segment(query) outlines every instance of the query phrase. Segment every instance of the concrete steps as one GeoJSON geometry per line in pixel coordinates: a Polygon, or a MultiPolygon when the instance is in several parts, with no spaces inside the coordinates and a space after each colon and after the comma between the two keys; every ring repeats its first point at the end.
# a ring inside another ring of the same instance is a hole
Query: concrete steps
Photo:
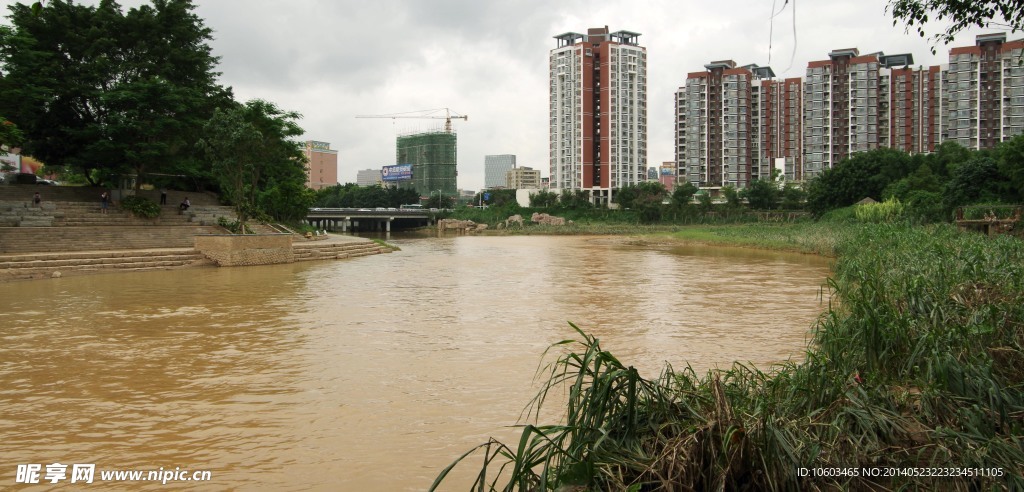
{"type": "MultiPolygon", "coordinates": [[[[100,194],[103,190],[99,187],[79,186],[14,185],[5,183],[0,185],[0,201],[14,201],[31,202],[35,192],[39,192],[43,202],[54,201],[81,202],[94,204],[98,209],[100,202],[100,194]]],[[[208,193],[168,190],[167,207],[175,209],[187,196],[194,207],[204,205],[217,206],[219,202],[216,196],[208,193]]],[[[159,204],[159,190],[140,190],[138,194],[159,204]]]]}
{"type": "Polygon", "coordinates": [[[333,259],[341,259],[372,255],[392,252],[390,248],[384,247],[372,242],[309,242],[305,243],[293,243],[295,261],[307,261],[333,259]]]}
{"type": "Polygon", "coordinates": [[[187,213],[191,217],[190,222],[202,225],[219,225],[219,220],[222,217],[231,222],[237,221],[237,216],[233,207],[214,205],[193,205],[187,213]]]}
{"type": "Polygon", "coordinates": [[[0,227],[0,253],[62,252],[173,248],[194,248],[194,236],[202,234],[215,234],[224,233],[223,229],[217,226],[119,226],[37,227],[0,227]]]}
{"type": "Polygon", "coordinates": [[[196,249],[164,249],[121,251],[104,251],[61,253],[37,253],[13,255],[0,255],[0,281],[11,280],[50,278],[59,272],[59,276],[120,271],[164,270],[212,263],[196,249]]]}

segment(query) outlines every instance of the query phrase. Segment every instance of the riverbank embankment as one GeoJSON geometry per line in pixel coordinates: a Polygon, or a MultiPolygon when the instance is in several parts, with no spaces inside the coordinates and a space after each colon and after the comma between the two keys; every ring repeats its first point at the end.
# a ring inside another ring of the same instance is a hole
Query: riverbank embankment
{"type": "MultiPolygon", "coordinates": [[[[864,224],[828,221],[812,224],[692,227],[669,234],[685,241],[789,249],[837,256],[828,287],[833,300],[814,328],[805,361],[777,365],[765,371],[738,363],[730,369],[702,374],[667,367],[659,379],[645,379],[600,348],[599,341],[580,327],[580,339],[553,361],[546,390],[568,387],[569,411],[563,423],[525,426],[519,445],[507,447],[493,441],[481,449],[490,451],[484,465],[494,472],[511,461],[500,481],[523,488],[577,486],[601,490],[656,489],[822,489],[865,490],[911,488],[1024,490],[1024,444],[1020,437],[1024,432],[1024,242],[1011,237],[990,237],[958,231],[951,225],[864,224]]],[[[772,309],[747,298],[742,309],[772,309]]],[[[544,402],[544,392],[534,402],[544,402]]]]}

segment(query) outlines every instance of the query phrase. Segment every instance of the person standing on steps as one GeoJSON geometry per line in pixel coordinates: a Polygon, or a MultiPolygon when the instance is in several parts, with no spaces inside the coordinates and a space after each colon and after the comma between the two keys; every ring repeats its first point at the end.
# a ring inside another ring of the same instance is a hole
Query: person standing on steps
{"type": "Polygon", "coordinates": [[[160,205],[166,205],[167,203],[167,193],[166,188],[161,188],[160,193],[160,205]]]}
{"type": "Polygon", "coordinates": [[[40,207],[41,205],[41,196],[39,192],[35,192],[33,199],[33,203],[35,207],[40,207]]]}
{"type": "Polygon", "coordinates": [[[103,191],[100,196],[101,198],[101,213],[105,214],[107,213],[110,200],[110,195],[108,191],[103,191]]]}

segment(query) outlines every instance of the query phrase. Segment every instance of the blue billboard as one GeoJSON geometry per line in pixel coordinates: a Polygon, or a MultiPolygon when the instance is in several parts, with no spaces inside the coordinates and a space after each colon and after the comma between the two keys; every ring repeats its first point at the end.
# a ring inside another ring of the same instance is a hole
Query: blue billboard
{"type": "Polygon", "coordinates": [[[387,182],[411,180],[412,178],[412,164],[398,164],[400,165],[383,166],[381,174],[383,181],[387,182]]]}

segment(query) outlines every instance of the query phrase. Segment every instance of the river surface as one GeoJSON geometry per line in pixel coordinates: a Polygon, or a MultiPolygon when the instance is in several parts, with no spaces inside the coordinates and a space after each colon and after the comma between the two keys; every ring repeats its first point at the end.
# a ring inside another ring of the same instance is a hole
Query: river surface
{"type": "MultiPolygon", "coordinates": [[[[513,426],[537,388],[533,378],[544,350],[552,343],[575,336],[569,321],[599,338],[603,347],[647,377],[656,377],[667,362],[678,368],[690,364],[699,372],[740,359],[766,368],[771,362],[802,357],[809,328],[823,308],[819,292],[828,273],[828,260],[810,256],[727,248],[637,244],[625,238],[524,236],[394,239],[401,252],[347,260],[242,268],[210,268],[88,276],[0,284],[0,489],[15,486],[17,465],[96,464],[96,479],[86,490],[160,490],[160,483],[99,481],[100,470],[209,470],[212,481],[174,485],[206,490],[425,490],[440,471],[462,453],[493,436],[509,442],[518,436],[513,426]]],[[[444,490],[466,490],[480,459],[454,470],[444,490]]]]}

